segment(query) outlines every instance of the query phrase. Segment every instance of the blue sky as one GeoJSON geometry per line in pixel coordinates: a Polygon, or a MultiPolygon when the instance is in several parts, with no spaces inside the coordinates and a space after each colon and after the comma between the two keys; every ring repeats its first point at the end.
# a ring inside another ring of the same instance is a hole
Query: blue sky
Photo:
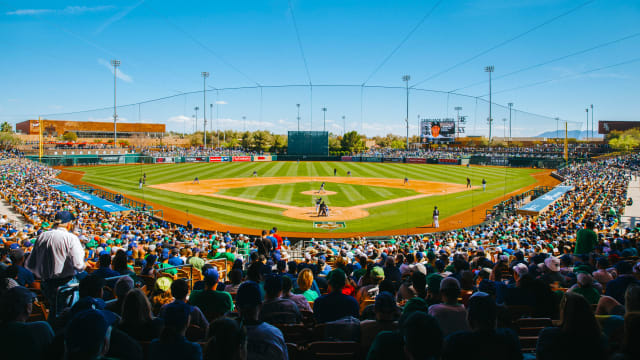
{"type": "Polygon", "coordinates": [[[489,93],[485,65],[494,65],[493,102],[494,133],[501,137],[508,114],[506,103],[514,102],[513,136],[530,136],[556,128],[555,116],[570,121],[570,129],[585,128],[585,107],[594,104],[596,120],[638,120],[640,84],[640,1],[566,0],[322,1],[299,0],[231,1],[54,1],[0,0],[0,40],[5,51],[0,59],[0,120],[13,123],[43,115],[51,119],[106,120],[113,114],[110,109],[71,114],[76,111],[113,106],[113,74],[108,62],[114,57],[122,61],[118,82],[118,104],[129,104],[169,96],[173,98],[118,109],[122,121],[164,122],[174,131],[193,130],[194,106],[200,106],[198,128],[202,128],[202,71],[208,71],[207,118],[211,119],[209,104],[216,103],[213,128],[266,129],[279,133],[296,129],[296,103],[301,104],[301,129],[322,130],[323,107],[327,107],[327,130],[342,133],[344,115],[346,127],[373,135],[390,133],[404,134],[406,102],[402,75],[411,74],[410,87],[442,91],[433,92],[411,89],[409,116],[412,134],[418,133],[417,119],[453,116],[457,105],[468,118],[467,134],[487,135],[488,98],[474,99],[489,93]],[[214,90],[223,88],[254,87],[240,90],[214,90]],[[309,85],[315,86],[273,87],[279,85],[309,85]],[[532,69],[501,77],[528,67],[532,69]],[[320,85],[354,85],[348,87],[320,85]]]}

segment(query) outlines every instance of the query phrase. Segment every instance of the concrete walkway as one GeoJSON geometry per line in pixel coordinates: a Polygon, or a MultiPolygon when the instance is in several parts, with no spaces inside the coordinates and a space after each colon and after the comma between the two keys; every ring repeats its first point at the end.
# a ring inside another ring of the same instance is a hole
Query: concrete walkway
{"type": "Polygon", "coordinates": [[[628,227],[632,228],[636,226],[636,224],[640,224],[640,178],[635,178],[637,179],[630,182],[628,187],[627,198],[632,198],[633,202],[633,205],[625,207],[624,215],[621,216],[621,220],[620,224],[623,229],[628,227]]]}
{"type": "Polygon", "coordinates": [[[22,229],[26,223],[26,219],[21,215],[15,212],[8,202],[3,199],[0,199],[0,216],[6,215],[10,222],[12,222],[18,229],[22,229]]]}

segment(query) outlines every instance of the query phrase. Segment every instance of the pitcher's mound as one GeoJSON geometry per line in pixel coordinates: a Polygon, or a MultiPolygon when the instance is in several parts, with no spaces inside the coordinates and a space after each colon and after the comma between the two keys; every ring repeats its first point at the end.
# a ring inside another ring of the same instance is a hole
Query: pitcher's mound
{"type": "Polygon", "coordinates": [[[331,207],[329,212],[330,216],[318,216],[315,207],[307,207],[299,208],[297,207],[288,209],[283,212],[283,215],[288,217],[305,220],[320,221],[342,221],[363,218],[369,216],[369,213],[363,209],[353,208],[331,207]]]}
{"type": "Polygon", "coordinates": [[[323,195],[334,195],[338,193],[333,191],[328,191],[311,190],[307,191],[301,192],[301,194],[306,195],[322,196],[323,195]]]}

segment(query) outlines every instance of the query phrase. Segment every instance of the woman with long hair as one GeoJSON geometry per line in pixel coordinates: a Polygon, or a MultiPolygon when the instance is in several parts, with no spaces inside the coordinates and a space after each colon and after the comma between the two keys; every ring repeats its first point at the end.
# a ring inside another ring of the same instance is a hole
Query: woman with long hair
{"type": "Polygon", "coordinates": [[[229,360],[243,360],[247,359],[247,341],[246,330],[237,321],[227,318],[219,318],[210,325],[209,329],[209,333],[211,337],[207,345],[204,360],[222,359],[229,360]]]}
{"type": "Polygon", "coordinates": [[[576,293],[566,292],[560,304],[560,317],[561,323],[559,327],[549,327],[542,330],[539,335],[536,351],[537,360],[560,359],[567,359],[572,358],[584,360],[591,359],[605,359],[607,355],[607,342],[596,319],[591,306],[583,296],[576,293]]]}
{"type": "Polygon", "coordinates": [[[189,327],[190,319],[191,306],[181,302],[173,302],[164,308],[164,327],[159,338],[154,339],[149,346],[148,358],[156,360],[172,360],[177,359],[202,360],[202,350],[199,344],[188,341],[185,336],[187,328],[189,327]]]}
{"type": "Polygon", "coordinates": [[[163,327],[163,320],[159,318],[154,317],[151,310],[151,305],[147,297],[140,289],[132,289],[126,295],[123,303],[121,319],[117,327],[138,341],[149,341],[159,336],[163,327]]]}
{"type": "Polygon", "coordinates": [[[294,293],[303,295],[309,301],[315,301],[315,299],[319,297],[318,293],[311,289],[313,282],[314,278],[311,269],[305,267],[299,274],[297,279],[298,289],[295,290],[294,293]]]}

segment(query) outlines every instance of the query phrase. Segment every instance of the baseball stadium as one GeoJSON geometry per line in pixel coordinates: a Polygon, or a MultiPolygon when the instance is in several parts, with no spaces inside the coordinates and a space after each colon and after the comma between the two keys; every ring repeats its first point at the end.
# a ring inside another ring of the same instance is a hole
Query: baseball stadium
{"type": "Polygon", "coordinates": [[[472,360],[630,360],[640,356],[640,256],[640,101],[639,7],[631,2],[575,1],[490,1],[244,2],[111,1],[98,4],[77,1],[7,0],[0,3],[6,52],[0,72],[6,86],[0,87],[0,344],[2,359],[93,360],[472,360]]]}

